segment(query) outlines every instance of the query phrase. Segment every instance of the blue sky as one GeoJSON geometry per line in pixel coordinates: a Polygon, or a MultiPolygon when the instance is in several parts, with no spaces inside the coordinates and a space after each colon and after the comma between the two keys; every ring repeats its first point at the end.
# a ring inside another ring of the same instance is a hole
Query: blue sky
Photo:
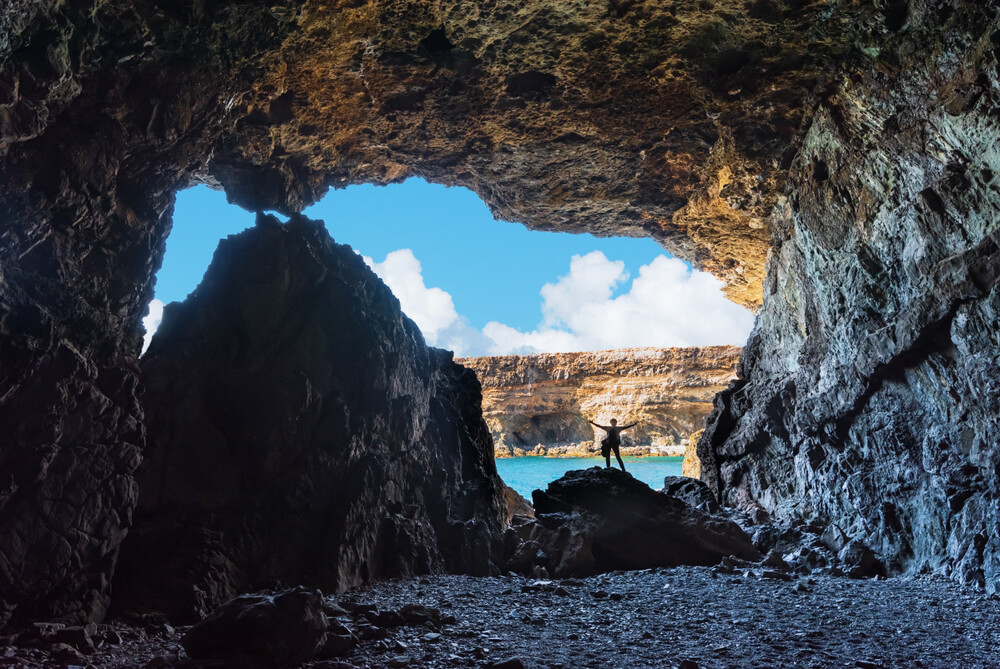
{"type": "MultiPolygon", "coordinates": [[[[667,255],[660,245],[648,239],[610,238],[532,231],[519,224],[494,220],[485,204],[472,191],[413,180],[387,187],[355,186],[331,192],[304,214],[324,220],[335,241],[348,244],[363,256],[400,299],[405,312],[417,321],[429,343],[470,355],[551,350],[588,350],[629,346],[663,346],[744,343],[752,320],[751,314],[722,298],[718,281],[667,255]]],[[[163,302],[182,300],[199,282],[221,237],[236,233],[253,224],[254,215],[226,202],[225,194],[202,186],[179,192],[163,265],[158,274],[149,327],[154,329],[163,302]]]]}

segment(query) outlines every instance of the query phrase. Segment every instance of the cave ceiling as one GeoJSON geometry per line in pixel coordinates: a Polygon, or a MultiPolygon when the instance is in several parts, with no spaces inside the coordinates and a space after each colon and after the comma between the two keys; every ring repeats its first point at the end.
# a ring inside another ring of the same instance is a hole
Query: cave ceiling
{"type": "Polygon", "coordinates": [[[155,161],[171,162],[174,189],[198,182],[224,187],[232,201],[253,210],[299,211],[332,188],[361,183],[388,184],[413,176],[475,190],[498,217],[544,230],[652,237],[672,253],[725,280],[728,297],[753,309],[760,305],[770,219],[810,113],[849,68],[859,36],[883,30],[884,16],[868,3],[785,0],[617,1],[424,1],[224,3],[210,1],[122,3],[106,0],[67,7],[45,1],[17,3],[0,20],[14,37],[0,45],[11,56],[0,90],[0,150],[67,128],[98,104],[108,125],[146,130],[143,146],[127,149],[132,172],[165,171],[155,161]]]}

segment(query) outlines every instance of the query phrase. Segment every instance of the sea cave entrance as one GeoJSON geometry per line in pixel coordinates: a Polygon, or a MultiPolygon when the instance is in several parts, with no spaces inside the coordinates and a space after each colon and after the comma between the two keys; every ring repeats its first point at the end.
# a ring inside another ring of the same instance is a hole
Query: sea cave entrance
{"type": "MultiPolygon", "coordinates": [[[[478,373],[484,388],[484,414],[493,436],[501,476],[524,497],[567,470],[599,464],[599,432],[586,421],[617,419],[640,424],[624,436],[623,451],[631,472],[657,489],[667,474],[699,475],[694,445],[710,410],[712,397],[733,379],[738,354],[752,324],[752,313],[724,297],[721,281],[671,256],[649,238],[608,238],[537,231],[495,219],[474,192],[412,180],[387,186],[354,186],[331,192],[304,213],[325,223],[336,242],[349,244],[392,290],[429,345],[449,350],[478,373]]],[[[168,302],[182,300],[198,285],[220,238],[253,226],[254,215],[226,201],[224,193],[200,186],[178,193],[172,228],[146,324],[146,349],[168,302]]]]}

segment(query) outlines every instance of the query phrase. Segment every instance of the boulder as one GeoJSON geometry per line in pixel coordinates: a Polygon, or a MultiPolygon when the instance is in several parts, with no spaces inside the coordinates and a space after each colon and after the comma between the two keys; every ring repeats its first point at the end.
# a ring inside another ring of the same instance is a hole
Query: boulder
{"type": "MultiPolygon", "coordinates": [[[[545,491],[537,490],[533,492],[536,520],[529,529],[519,528],[519,534],[528,542],[534,541],[539,547],[533,562],[544,566],[553,577],[582,576],[619,569],[636,569],[682,565],[713,565],[728,555],[755,561],[762,558],[741,528],[730,520],[701,511],[675,497],[654,491],[645,484],[618,469],[595,468],[572,471],[548,485],[545,491]]],[[[520,567],[529,561],[523,550],[515,553],[520,567]]]]}
{"type": "Polygon", "coordinates": [[[878,559],[873,550],[858,540],[850,540],[837,554],[838,560],[842,563],[844,572],[851,578],[868,578],[876,576],[885,576],[886,572],[884,564],[878,559]]]}
{"type": "Polygon", "coordinates": [[[140,496],[133,529],[125,543],[116,576],[114,607],[122,612],[160,611],[176,621],[196,620],[235,595],[275,583],[296,583],[335,592],[375,579],[444,571],[489,575],[502,560],[503,502],[489,435],[481,416],[479,384],[473,373],[453,362],[451,353],[427,347],[416,325],[402,314],[397,299],[351,248],[335,244],[321,224],[296,215],[284,226],[271,216],[258,216],[258,226],[223,240],[201,285],[184,302],[167,305],[161,325],[143,361],[148,440],[144,461],[137,474],[140,496]]]}
{"type": "Polygon", "coordinates": [[[694,507],[713,514],[721,512],[721,507],[714,495],[705,483],[697,479],[684,476],[666,476],[664,482],[663,493],[681,500],[694,507]]]}
{"type": "Polygon", "coordinates": [[[323,612],[323,597],[321,592],[299,587],[276,593],[259,593],[242,595],[227,602],[189,630],[180,641],[190,658],[200,660],[222,660],[229,664],[277,666],[296,665],[310,660],[322,649],[327,640],[328,621],[323,612]]]}

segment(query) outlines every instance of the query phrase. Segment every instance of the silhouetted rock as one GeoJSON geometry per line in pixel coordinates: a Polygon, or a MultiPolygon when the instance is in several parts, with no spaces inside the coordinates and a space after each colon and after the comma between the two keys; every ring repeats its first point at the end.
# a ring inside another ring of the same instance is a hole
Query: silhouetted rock
{"type": "Polygon", "coordinates": [[[732,521],[700,511],[679,499],[650,489],[647,485],[618,470],[595,467],[587,470],[571,471],[549,485],[545,491],[537,490],[533,493],[536,521],[515,528],[524,543],[514,555],[516,565],[522,572],[528,563],[543,567],[555,577],[580,576],[619,569],[634,569],[678,565],[712,565],[730,554],[750,561],[762,558],[744,532],[732,521]],[[526,554],[533,541],[539,548],[532,557],[526,554]]]}
{"type": "Polygon", "coordinates": [[[415,325],[400,312],[398,301],[351,248],[333,243],[322,224],[297,216],[283,226],[273,217],[259,216],[257,227],[223,240],[202,283],[184,303],[170,304],[143,363],[149,444],[138,477],[140,499],[134,526],[124,546],[116,581],[115,604],[120,610],[156,610],[181,619],[196,619],[236,594],[278,582],[304,584],[335,592],[374,579],[447,570],[479,574],[491,574],[500,558],[504,507],[488,434],[479,409],[479,385],[473,373],[452,362],[450,353],[427,347],[415,325]]]}
{"type": "Polygon", "coordinates": [[[201,660],[218,659],[234,665],[251,666],[263,665],[274,666],[296,665],[314,658],[326,642],[328,621],[323,612],[322,592],[296,588],[276,593],[246,594],[230,600],[194,626],[183,636],[181,643],[190,657],[201,660]]]}

